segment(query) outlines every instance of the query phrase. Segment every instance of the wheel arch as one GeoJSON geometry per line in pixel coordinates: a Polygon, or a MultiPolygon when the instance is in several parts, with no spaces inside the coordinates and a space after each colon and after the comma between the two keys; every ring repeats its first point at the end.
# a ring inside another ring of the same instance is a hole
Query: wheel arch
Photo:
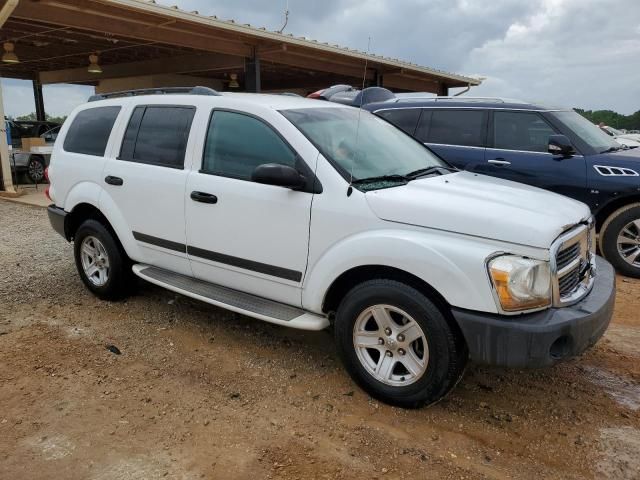
{"type": "Polygon", "coordinates": [[[338,308],[339,304],[349,291],[355,286],[367,280],[376,279],[382,279],[395,280],[408,285],[421,292],[440,307],[444,314],[446,311],[450,315],[450,305],[442,294],[424,280],[413,274],[399,268],[383,265],[360,265],[344,272],[334,280],[325,294],[322,306],[323,313],[333,312],[338,308]]]}
{"type": "Polygon", "coordinates": [[[611,215],[621,208],[634,203],[640,203],[640,193],[636,194],[628,195],[611,200],[600,208],[595,215],[596,221],[596,230],[599,232],[604,224],[611,215]]]}

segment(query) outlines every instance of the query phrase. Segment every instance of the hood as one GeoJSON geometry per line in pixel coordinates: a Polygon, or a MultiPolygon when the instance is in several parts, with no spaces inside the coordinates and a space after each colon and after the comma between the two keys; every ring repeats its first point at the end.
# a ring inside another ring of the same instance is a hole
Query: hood
{"type": "Polygon", "coordinates": [[[419,226],[546,249],[566,229],[589,217],[590,211],[585,204],[544,190],[518,183],[467,172],[458,172],[451,174],[412,181],[404,186],[367,192],[366,196],[369,206],[377,216],[384,220],[419,226]]]}
{"type": "Polygon", "coordinates": [[[622,134],[624,135],[620,135],[615,139],[620,138],[633,140],[637,142],[640,142],[640,134],[622,134]]]}

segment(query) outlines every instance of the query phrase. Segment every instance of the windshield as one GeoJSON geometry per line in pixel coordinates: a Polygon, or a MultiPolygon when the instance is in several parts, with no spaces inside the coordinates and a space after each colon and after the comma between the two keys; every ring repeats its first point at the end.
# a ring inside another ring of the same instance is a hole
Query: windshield
{"type": "MultiPolygon", "coordinates": [[[[280,112],[299,129],[341,173],[347,179],[353,178],[354,183],[382,177],[397,176],[398,178],[379,179],[390,184],[406,183],[407,179],[399,178],[418,171],[434,167],[450,168],[447,164],[430,152],[427,148],[394,126],[366,111],[350,108],[317,108],[286,110],[280,112]]],[[[376,189],[394,185],[376,185],[376,189]]]]}
{"type": "Polygon", "coordinates": [[[618,136],[623,135],[623,132],[620,131],[611,127],[606,127],[606,128],[609,132],[615,136],[618,136]]]}
{"type": "Polygon", "coordinates": [[[581,115],[574,111],[560,111],[558,112],[551,112],[552,115],[565,125],[593,149],[601,153],[621,149],[621,145],[595,125],[581,115]]]}

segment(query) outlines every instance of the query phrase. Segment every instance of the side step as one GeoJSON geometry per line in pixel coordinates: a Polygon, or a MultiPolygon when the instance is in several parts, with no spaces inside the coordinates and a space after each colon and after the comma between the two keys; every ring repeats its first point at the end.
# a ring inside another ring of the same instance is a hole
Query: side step
{"type": "Polygon", "coordinates": [[[310,313],[301,309],[270,300],[172,272],[152,266],[141,264],[135,264],[132,268],[134,273],[141,278],[164,288],[204,302],[268,322],[293,328],[305,330],[321,330],[329,326],[329,320],[325,317],[310,313]]]}

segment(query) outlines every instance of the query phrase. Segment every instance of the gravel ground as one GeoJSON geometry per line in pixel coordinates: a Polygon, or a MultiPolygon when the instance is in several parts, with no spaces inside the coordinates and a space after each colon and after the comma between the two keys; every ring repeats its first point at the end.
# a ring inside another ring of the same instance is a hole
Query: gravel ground
{"type": "Polygon", "coordinates": [[[401,410],[374,401],[353,384],[340,366],[329,332],[300,332],[262,323],[182,297],[148,284],[141,284],[136,295],[121,303],[97,301],[81,284],[72,261],[72,248],[50,229],[45,210],[0,201],[0,479],[38,479],[273,478],[402,479],[605,478],[638,479],[640,470],[640,280],[619,279],[615,321],[603,341],[583,356],[545,371],[517,371],[471,366],[459,386],[444,402],[424,410],[401,410]],[[115,345],[119,355],[106,348],[115,345]]]}

